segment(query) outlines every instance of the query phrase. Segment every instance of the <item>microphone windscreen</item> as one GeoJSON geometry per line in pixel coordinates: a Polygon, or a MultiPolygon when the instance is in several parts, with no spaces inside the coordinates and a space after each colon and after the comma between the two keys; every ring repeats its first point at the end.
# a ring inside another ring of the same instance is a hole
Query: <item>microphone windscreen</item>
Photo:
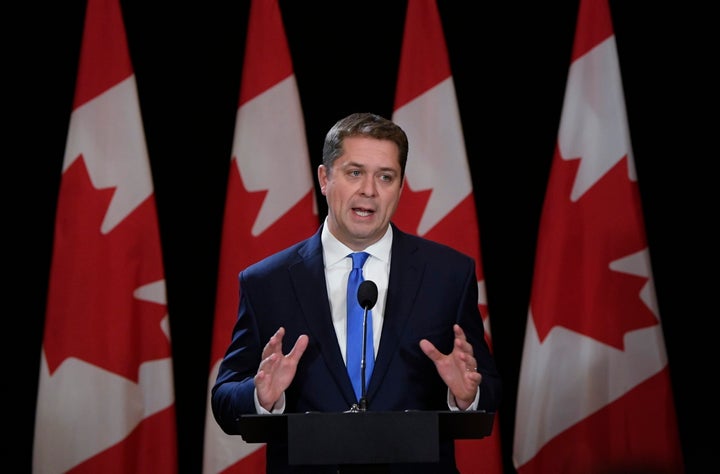
{"type": "Polygon", "coordinates": [[[371,309],[376,304],[378,296],[378,290],[376,285],[373,281],[369,280],[365,280],[359,286],[357,295],[360,306],[365,309],[371,309]]]}

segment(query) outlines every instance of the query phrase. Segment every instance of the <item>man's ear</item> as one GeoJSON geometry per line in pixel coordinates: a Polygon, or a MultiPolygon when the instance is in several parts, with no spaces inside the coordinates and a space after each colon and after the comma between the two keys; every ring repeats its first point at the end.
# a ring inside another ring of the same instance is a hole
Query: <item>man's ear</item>
{"type": "Polygon", "coordinates": [[[319,165],[317,172],[320,188],[322,195],[326,195],[326,187],[328,180],[328,168],[323,165],[319,165]]]}

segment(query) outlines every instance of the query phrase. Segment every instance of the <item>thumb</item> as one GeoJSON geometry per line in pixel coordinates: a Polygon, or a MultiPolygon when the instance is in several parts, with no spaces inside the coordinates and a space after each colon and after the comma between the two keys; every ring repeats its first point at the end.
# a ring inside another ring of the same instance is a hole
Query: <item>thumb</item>
{"type": "Polygon", "coordinates": [[[422,339],[419,344],[422,351],[434,362],[438,362],[442,356],[440,352],[430,341],[426,339],[422,339]]]}

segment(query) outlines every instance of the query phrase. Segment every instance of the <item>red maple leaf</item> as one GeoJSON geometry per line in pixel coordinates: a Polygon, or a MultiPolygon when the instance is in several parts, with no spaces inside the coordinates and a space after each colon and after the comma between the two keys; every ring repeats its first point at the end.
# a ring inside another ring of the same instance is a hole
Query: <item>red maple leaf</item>
{"type": "Polygon", "coordinates": [[[482,280],[482,269],[480,262],[479,230],[478,226],[474,200],[472,193],[467,196],[426,233],[425,237],[452,247],[461,252],[474,258],[476,262],[476,272],[479,280],[482,280]]]}
{"type": "MultiPolygon", "coordinates": [[[[479,233],[475,204],[473,194],[469,193],[464,199],[422,236],[426,238],[449,246],[474,258],[476,262],[476,274],[478,281],[484,280],[480,256],[479,233]]],[[[407,180],[393,221],[399,228],[407,232],[416,234],[422,217],[426,210],[432,190],[420,191],[416,192],[412,190],[409,180],[407,180]]],[[[487,317],[486,305],[479,305],[483,317],[487,317]]]]}
{"type": "Polygon", "coordinates": [[[160,323],[166,315],[166,305],[138,299],[133,294],[138,288],[164,279],[161,251],[154,196],[149,197],[107,234],[101,233],[101,225],[115,188],[97,189],[93,187],[82,155],[64,173],[60,186],[44,339],[44,348],[51,374],[66,359],[75,357],[136,382],[139,365],[145,361],[170,357],[170,342],[160,323]]]}
{"type": "Polygon", "coordinates": [[[221,249],[221,258],[216,303],[216,313],[213,340],[223,342],[213,349],[213,360],[221,358],[226,347],[226,338],[231,332],[236,319],[239,299],[238,284],[238,273],[246,267],[300,240],[308,237],[318,230],[319,223],[315,207],[314,188],[309,188],[307,194],[262,233],[256,236],[252,235],[252,228],[267,194],[266,190],[253,192],[247,190],[233,159],[228,182],[225,215],[221,249]]]}
{"type": "MultiPolygon", "coordinates": [[[[480,263],[479,232],[473,193],[469,193],[464,199],[422,236],[426,238],[449,246],[474,258],[477,263],[478,280],[482,280],[482,269],[480,263]]],[[[422,217],[426,210],[432,190],[414,192],[410,184],[407,180],[393,221],[401,230],[416,234],[422,217]]]]}
{"type": "Polygon", "coordinates": [[[571,190],[576,177],[579,160],[563,160],[556,149],[540,230],[531,305],[534,322],[541,341],[554,326],[562,326],[622,350],[624,334],[629,331],[658,324],[657,320],[640,298],[640,291],[649,278],[610,270],[610,263],[641,251],[646,247],[646,242],[637,183],[628,179],[627,158],[622,159],[597,182],[576,203],[570,200],[571,190]]]}

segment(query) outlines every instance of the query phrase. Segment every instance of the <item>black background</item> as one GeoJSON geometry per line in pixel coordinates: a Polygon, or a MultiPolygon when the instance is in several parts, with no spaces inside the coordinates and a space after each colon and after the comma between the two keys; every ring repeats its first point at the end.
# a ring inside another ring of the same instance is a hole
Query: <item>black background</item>
{"type": "MultiPolygon", "coordinates": [[[[719,154],[709,141],[717,136],[715,82],[706,79],[717,63],[717,34],[701,25],[711,14],[688,2],[612,1],[611,6],[652,263],[688,473],[706,471],[717,421],[710,395],[715,389],[717,359],[711,341],[717,311],[708,282],[718,286],[710,244],[716,244],[717,203],[711,178],[719,154]]],[[[121,2],[136,79],[154,180],[163,247],[174,358],[181,473],[201,473],[207,381],[224,200],[239,92],[249,1],[230,2],[121,2]]],[[[439,0],[475,192],[495,354],[506,388],[500,415],[505,471],[514,472],[511,461],[515,397],[528,305],[538,224],[558,127],[577,14],[578,1],[536,2],[467,2],[439,0]]],[[[18,373],[3,377],[3,397],[13,422],[6,425],[19,473],[30,470],[38,373],[57,193],[72,103],[86,2],[76,0],[29,5],[4,15],[4,44],[5,112],[7,154],[4,192],[9,225],[4,228],[9,288],[6,313],[11,326],[5,338],[6,367],[18,373]]],[[[300,95],[313,169],[319,164],[324,134],[337,119],[354,111],[372,111],[391,118],[406,2],[386,0],[358,1],[280,1],[300,95]]],[[[321,216],[326,212],[324,198],[317,192],[321,216]]]]}

